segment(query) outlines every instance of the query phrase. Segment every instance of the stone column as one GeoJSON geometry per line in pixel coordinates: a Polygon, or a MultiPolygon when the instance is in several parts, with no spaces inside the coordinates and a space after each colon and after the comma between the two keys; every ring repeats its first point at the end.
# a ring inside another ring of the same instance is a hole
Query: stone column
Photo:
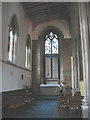
{"type": "Polygon", "coordinates": [[[79,10],[79,16],[80,28],[81,42],[82,56],[83,71],[84,86],[84,103],[87,104],[88,94],[88,48],[89,42],[88,35],[88,31],[87,16],[87,12],[86,3],[81,3],[83,2],[79,3],[78,2],[79,10]]]}
{"type": "Polygon", "coordinates": [[[76,54],[76,44],[75,46],[76,42],[74,38],[73,43],[73,68],[74,72],[73,70],[74,76],[74,91],[76,91],[77,85],[77,67],[76,54]]]}
{"type": "Polygon", "coordinates": [[[75,71],[75,91],[77,91],[78,87],[78,75],[77,62],[77,44],[76,43],[77,39],[74,40],[75,47],[74,48],[75,54],[74,58],[75,57],[74,59],[75,63],[74,67],[75,71]]]}
{"type": "Polygon", "coordinates": [[[2,2],[0,2],[0,119],[2,119],[2,2]]]}
{"type": "Polygon", "coordinates": [[[44,64],[44,58],[45,60],[44,55],[44,40],[41,39],[44,39],[43,35],[42,35],[38,37],[38,39],[40,42],[40,84],[41,84],[45,83],[44,79],[45,81],[44,74],[44,68],[45,70],[44,66],[45,62],[44,64]]]}
{"type": "Polygon", "coordinates": [[[80,50],[80,43],[78,38],[77,40],[77,90],[80,91],[80,53],[79,48],[80,50]]]}
{"type": "Polygon", "coordinates": [[[75,69],[76,69],[75,65],[76,67],[75,56],[75,46],[74,42],[75,44],[74,35],[74,4],[72,2],[70,11],[71,15],[70,14],[71,18],[71,28],[73,29],[71,29],[72,43],[72,55],[71,59],[72,61],[71,65],[72,69],[71,67],[72,73],[71,71],[72,75],[71,74],[72,77],[72,88],[74,92],[75,88],[75,83],[76,73],[75,69]]]}
{"type": "Polygon", "coordinates": [[[80,91],[80,66],[79,59],[80,61],[79,56],[79,48],[78,43],[79,45],[78,40],[79,40],[77,36],[77,39],[74,39],[73,44],[74,44],[73,49],[74,49],[73,52],[74,50],[73,57],[74,57],[73,60],[73,68],[74,72],[73,70],[74,78],[74,85],[73,86],[75,91],[80,91]]]}
{"type": "MultiPolygon", "coordinates": [[[[89,116],[88,116],[90,120],[90,43],[89,43],[89,57],[88,57],[88,60],[89,60],[89,66],[88,66],[89,67],[89,76],[88,76],[88,103],[89,103],[88,114],[89,116]]],[[[89,33],[89,36],[90,36],[90,33],[89,33]]],[[[89,31],[90,32],[90,31],[89,31]]]]}
{"type": "Polygon", "coordinates": [[[33,81],[32,79],[33,94],[35,95],[39,95],[40,93],[40,41],[38,40],[33,40],[32,45],[33,50],[33,54],[32,59],[33,57],[32,61],[33,59],[33,67],[32,65],[33,68],[32,77],[33,81]]]}
{"type": "Polygon", "coordinates": [[[80,73],[79,58],[79,45],[78,47],[79,41],[79,30],[78,15],[78,4],[76,3],[71,4],[73,5],[72,10],[72,16],[71,14],[72,18],[71,17],[72,21],[72,38],[73,36],[72,40],[72,44],[73,52],[72,50],[73,60],[73,74],[72,83],[73,83],[72,87],[74,90],[75,91],[81,90],[80,89],[80,73]]]}
{"type": "Polygon", "coordinates": [[[73,60],[73,56],[71,56],[71,73],[72,83],[72,87],[74,90],[74,69],[73,60]]]}
{"type": "Polygon", "coordinates": [[[2,92],[2,3],[0,1],[0,92],[2,92]]]}
{"type": "Polygon", "coordinates": [[[64,73],[63,68],[63,42],[64,38],[63,41],[61,38],[60,43],[60,84],[62,80],[63,82],[64,80],[64,74],[63,71],[64,73]]]}
{"type": "Polygon", "coordinates": [[[89,70],[88,75],[89,73],[88,78],[88,101],[89,105],[88,110],[88,117],[90,120],[90,1],[88,4],[87,2],[88,14],[88,21],[89,33],[89,50],[88,54],[89,52],[88,57],[88,72],[89,70]]]}

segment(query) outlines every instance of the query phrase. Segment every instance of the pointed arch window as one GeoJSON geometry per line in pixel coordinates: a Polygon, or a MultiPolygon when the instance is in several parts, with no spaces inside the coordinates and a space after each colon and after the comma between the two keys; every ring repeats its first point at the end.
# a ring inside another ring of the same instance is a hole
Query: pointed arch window
{"type": "Polygon", "coordinates": [[[26,42],[26,46],[25,50],[26,54],[25,59],[25,67],[28,69],[30,69],[30,58],[31,46],[31,42],[30,35],[28,34],[26,42]]]}
{"type": "Polygon", "coordinates": [[[58,39],[57,35],[52,33],[51,31],[49,35],[46,35],[45,44],[45,54],[58,54],[59,50],[57,49],[59,48],[58,45],[58,39]]]}
{"type": "Polygon", "coordinates": [[[18,28],[18,24],[17,20],[16,15],[14,15],[11,20],[11,22],[9,26],[9,33],[8,46],[8,61],[13,62],[11,63],[16,63],[16,54],[17,42],[19,34],[18,31],[19,33],[18,28]]]}

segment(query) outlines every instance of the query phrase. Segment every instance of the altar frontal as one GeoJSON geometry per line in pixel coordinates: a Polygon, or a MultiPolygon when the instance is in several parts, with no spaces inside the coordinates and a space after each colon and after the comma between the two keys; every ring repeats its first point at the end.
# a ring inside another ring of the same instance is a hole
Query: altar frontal
{"type": "Polygon", "coordinates": [[[58,84],[41,84],[40,87],[40,95],[52,95],[50,96],[54,95],[58,95],[60,90],[63,88],[58,84]]]}

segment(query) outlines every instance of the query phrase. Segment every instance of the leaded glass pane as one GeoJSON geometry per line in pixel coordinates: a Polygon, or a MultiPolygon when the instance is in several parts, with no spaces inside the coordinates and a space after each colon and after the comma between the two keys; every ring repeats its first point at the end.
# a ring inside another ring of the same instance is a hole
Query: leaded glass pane
{"type": "Polygon", "coordinates": [[[16,60],[16,47],[17,39],[17,35],[15,33],[14,37],[14,41],[13,52],[13,62],[17,61],[16,60]]]}
{"type": "Polygon", "coordinates": [[[18,26],[16,16],[17,15],[13,16],[12,20],[10,24],[9,31],[9,38],[8,42],[9,40],[8,45],[8,60],[15,64],[16,62],[16,50],[17,44],[18,34],[17,36],[18,32],[18,26]]]}
{"type": "Polygon", "coordinates": [[[28,65],[27,66],[28,59],[27,58],[28,54],[27,45],[26,48],[26,55],[25,59],[26,57],[25,64],[26,69],[28,65]]]}
{"type": "Polygon", "coordinates": [[[52,58],[52,78],[58,78],[58,58],[56,57],[54,58],[52,58]]]}
{"type": "Polygon", "coordinates": [[[55,37],[52,41],[52,54],[58,54],[58,41],[55,37]]]}
{"type": "Polygon", "coordinates": [[[26,55],[25,58],[26,56],[25,63],[25,67],[29,69],[30,69],[30,35],[27,36],[26,45],[26,55]]]}
{"type": "Polygon", "coordinates": [[[48,37],[45,42],[45,54],[51,54],[51,41],[48,37]]]}
{"type": "Polygon", "coordinates": [[[51,78],[51,58],[45,58],[45,77],[47,78],[51,78]]]}
{"type": "Polygon", "coordinates": [[[8,58],[11,62],[13,57],[12,55],[14,54],[12,54],[13,50],[13,32],[11,30],[9,34],[10,34],[10,38],[9,51],[9,58],[8,58]]]}
{"type": "Polygon", "coordinates": [[[28,49],[28,70],[30,67],[30,46],[28,49]]]}
{"type": "Polygon", "coordinates": [[[29,69],[30,67],[30,46],[29,49],[26,45],[26,58],[25,63],[25,67],[29,69]]]}

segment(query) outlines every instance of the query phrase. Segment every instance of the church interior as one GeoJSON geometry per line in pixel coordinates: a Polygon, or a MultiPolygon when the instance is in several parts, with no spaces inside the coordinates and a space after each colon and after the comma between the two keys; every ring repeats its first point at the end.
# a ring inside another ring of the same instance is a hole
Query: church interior
{"type": "Polygon", "coordinates": [[[0,82],[0,91],[1,99],[1,108],[2,118],[90,118],[90,2],[49,2],[4,2],[0,3],[0,16],[2,16],[0,27],[2,30],[0,37],[2,36],[2,42],[0,46],[0,79],[3,79],[0,82]]]}

